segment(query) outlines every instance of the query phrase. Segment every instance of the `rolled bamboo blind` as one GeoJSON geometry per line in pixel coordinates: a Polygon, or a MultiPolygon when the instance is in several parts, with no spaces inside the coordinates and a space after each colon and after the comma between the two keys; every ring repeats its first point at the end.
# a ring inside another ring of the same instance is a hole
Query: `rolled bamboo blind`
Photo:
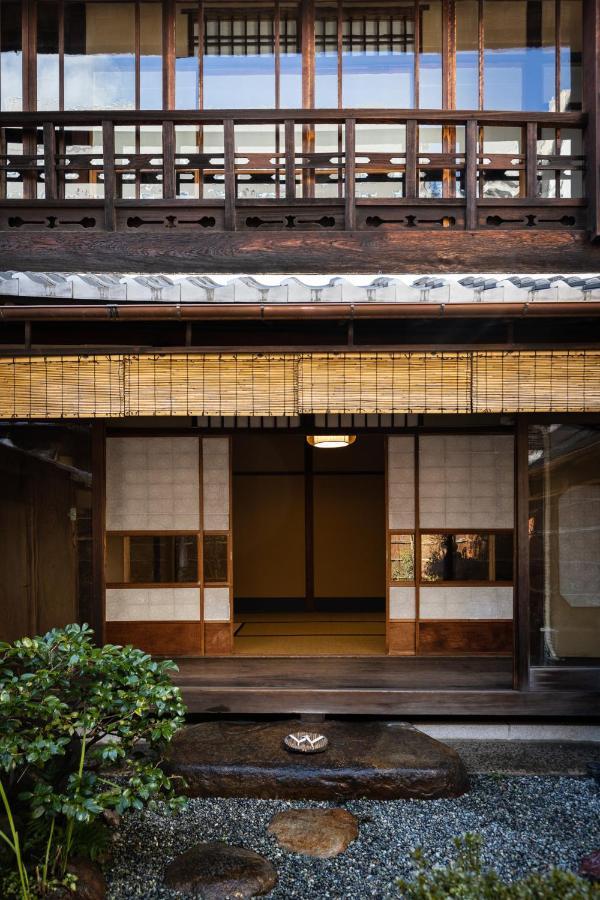
{"type": "Polygon", "coordinates": [[[0,358],[0,418],[73,418],[190,415],[286,416],[316,413],[459,413],[547,411],[552,412],[600,411],[600,350],[545,350],[539,351],[276,353],[79,355],[0,358]]]}

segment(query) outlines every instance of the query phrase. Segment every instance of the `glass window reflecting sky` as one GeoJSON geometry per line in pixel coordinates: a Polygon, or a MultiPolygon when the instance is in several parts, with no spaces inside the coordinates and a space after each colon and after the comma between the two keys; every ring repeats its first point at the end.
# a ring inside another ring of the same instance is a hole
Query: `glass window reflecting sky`
{"type": "MultiPolygon", "coordinates": [[[[455,72],[455,96],[449,103],[459,109],[495,109],[567,111],[581,109],[582,79],[582,0],[455,0],[455,56],[446,62],[455,72]]],[[[316,107],[441,108],[443,103],[442,0],[401,3],[382,0],[377,6],[325,0],[316,4],[314,47],[314,90],[316,107]]],[[[37,105],[39,109],[151,109],[163,106],[162,3],[145,0],[85,2],[65,0],[62,27],[59,0],[40,0],[37,5],[37,105]]],[[[264,6],[184,3],[178,0],[175,9],[175,108],[292,108],[302,106],[303,78],[299,8],[295,2],[273,2],[264,6]]],[[[0,90],[2,110],[23,108],[20,3],[3,0],[0,4],[0,90]]]]}

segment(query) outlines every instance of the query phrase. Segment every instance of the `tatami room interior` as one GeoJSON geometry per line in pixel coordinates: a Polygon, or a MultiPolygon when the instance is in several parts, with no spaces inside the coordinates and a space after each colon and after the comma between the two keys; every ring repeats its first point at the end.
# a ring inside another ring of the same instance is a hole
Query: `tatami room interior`
{"type": "Polygon", "coordinates": [[[321,449],[310,446],[303,435],[235,435],[233,439],[233,483],[234,653],[245,655],[377,655],[385,653],[385,445],[383,435],[361,435],[353,445],[337,449],[321,449]]]}

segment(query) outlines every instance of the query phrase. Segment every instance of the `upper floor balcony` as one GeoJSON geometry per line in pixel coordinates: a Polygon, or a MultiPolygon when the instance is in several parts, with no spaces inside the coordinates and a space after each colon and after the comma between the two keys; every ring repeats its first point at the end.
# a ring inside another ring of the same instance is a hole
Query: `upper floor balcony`
{"type": "Polygon", "coordinates": [[[582,114],[349,110],[299,110],[278,111],[74,112],[9,114],[2,160],[4,198],[0,206],[0,227],[9,230],[114,230],[136,232],[186,228],[201,233],[228,230],[306,230],[469,229],[581,229],[585,227],[584,166],[584,118],[582,114]]]}
{"type": "Polygon", "coordinates": [[[337,0],[197,3],[174,0],[3,0],[0,15],[0,231],[10,235],[38,232],[211,235],[217,233],[363,232],[373,234],[432,232],[554,231],[597,234],[598,184],[598,49],[595,37],[584,40],[585,28],[598,29],[598,0],[408,0],[404,2],[337,0]]]}

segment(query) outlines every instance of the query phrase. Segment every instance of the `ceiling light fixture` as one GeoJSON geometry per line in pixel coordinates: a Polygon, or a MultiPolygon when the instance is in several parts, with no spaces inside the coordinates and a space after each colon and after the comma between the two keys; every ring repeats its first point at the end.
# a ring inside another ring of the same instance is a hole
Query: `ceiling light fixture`
{"type": "Polygon", "coordinates": [[[333,434],[329,435],[313,435],[307,436],[307,442],[313,447],[321,449],[337,449],[346,447],[356,442],[356,435],[342,435],[333,434]]]}

